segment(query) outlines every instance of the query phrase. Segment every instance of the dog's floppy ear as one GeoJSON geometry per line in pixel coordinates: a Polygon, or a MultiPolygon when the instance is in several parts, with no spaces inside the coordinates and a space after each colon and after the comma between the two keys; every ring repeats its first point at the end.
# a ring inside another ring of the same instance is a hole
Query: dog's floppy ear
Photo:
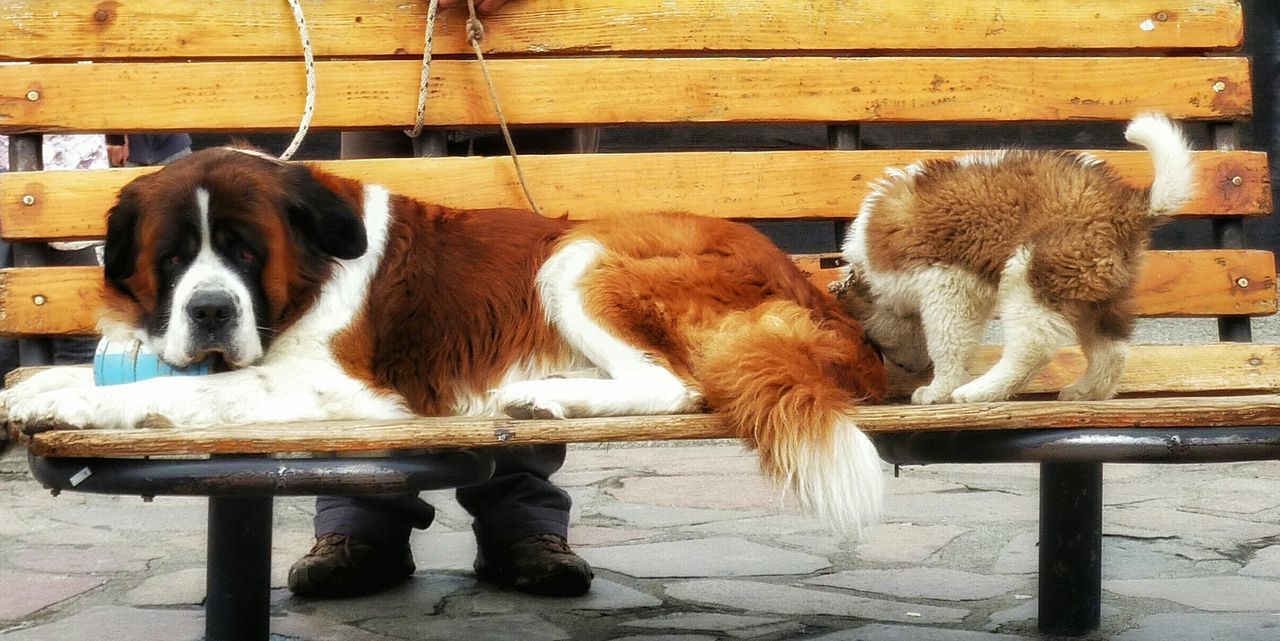
{"type": "Polygon", "coordinates": [[[306,166],[292,165],[285,169],[285,183],[289,223],[303,237],[324,253],[340,259],[353,259],[363,255],[367,248],[367,239],[363,220],[351,206],[337,194],[318,180],[306,166]]]}
{"type": "Polygon", "coordinates": [[[127,187],[119,195],[116,203],[107,213],[107,231],[104,250],[104,275],[108,282],[123,290],[128,291],[123,282],[135,273],[139,249],[137,238],[140,209],[134,192],[127,187]]]}

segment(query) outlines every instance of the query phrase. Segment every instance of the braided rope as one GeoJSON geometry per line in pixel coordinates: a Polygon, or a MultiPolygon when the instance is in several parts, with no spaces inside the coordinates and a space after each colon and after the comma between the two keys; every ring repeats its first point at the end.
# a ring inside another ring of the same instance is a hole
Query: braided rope
{"type": "Polygon", "coordinates": [[[288,0],[291,7],[303,49],[306,74],[306,96],[304,110],[297,130],[290,144],[280,156],[280,160],[289,160],[301,145],[308,131],[315,110],[316,94],[316,78],[313,51],[304,14],[299,0],[288,0]]]}
{"type": "Polygon", "coordinates": [[[404,131],[409,136],[415,138],[420,135],[424,126],[426,105],[427,101],[430,77],[430,68],[432,59],[433,37],[438,6],[438,0],[430,0],[428,8],[427,21],[424,38],[424,45],[423,60],[420,81],[420,90],[418,98],[415,123],[413,129],[404,131]]]}

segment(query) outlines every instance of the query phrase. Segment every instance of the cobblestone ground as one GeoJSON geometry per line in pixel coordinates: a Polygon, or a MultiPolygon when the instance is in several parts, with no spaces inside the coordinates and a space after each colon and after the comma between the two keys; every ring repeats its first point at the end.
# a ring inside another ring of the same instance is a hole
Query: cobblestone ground
{"type": "MultiPolygon", "coordinates": [[[[310,546],[310,500],[284,498],[276,502],[273,632],[282,640],[663,640],[774,639],[995,641],[1035,637],[1036,468],[1027,464],[908,467],[889,481],[888,515],[861,543],[830,537],[819,523],[800,517],[755,473],[755,459],[730,443],[679,446],[575,448],[557,480],[576,497],[572,540],[599,571],[592,593],[577,599],[535,598],[479,585],[468,572],[474,549],[466,517],[445,493],[432,493],[441,511],[439,522],[413,542],[419,572],[407,584],[376,597],[331,601],[293,599],[282,587],[286,567],[310,546]]],[[[1280,462],[1220,465],[1108,466],[1106,474],[1104,623],[1093,638],[1132,641],[1280,639],[1280,462]]],[[[11,451],[0,464],[0,640],[9,641],[200,639],[205,505],[196,499],[103,497],[70,493],[54,498],[29,478],[22,450],[11,451]]]]}

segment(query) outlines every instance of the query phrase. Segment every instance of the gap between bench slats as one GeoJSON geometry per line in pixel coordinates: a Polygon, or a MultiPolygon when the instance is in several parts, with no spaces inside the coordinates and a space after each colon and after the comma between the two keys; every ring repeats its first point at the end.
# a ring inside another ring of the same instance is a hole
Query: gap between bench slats
{"type": "MultiPolygon", "coordinates": [[[[958,57],[776,58],[545,58],[493,60],[489,67],[510,124],[579,125],[622,123],[1043,121],[1126,120],[1142,110],[1162,111],[1177,119],[1237,120],[1249,116],[1252,108],[1248,59],[1240,57],[958,57]]],[[[295,62],[213,62],[54,64],[0,66],[0,134],[34,131],[100,131],[294,130],[305,96],[303,67],[295,62]],[[129,87],[129,100],[103,101],[102,96],[117,95],[121,87],[129,87]]],[[[413,60],[355,61],[317,61],[317,106],[311,127],[344,129],[406,127],[413,123],[421,63],[413,60]]],[[[477,62],[441,59],[434,63],[426,120],[434,126],[451,127],[497,124],[477,62]]]]}
{"type": "MultiPolygon", "coordinates": [[[[39,456],[131,457],[153,455],[230,454],[279,454],[297,452],[353,452],[434,447],[445,448],[579,442],[608,442],[718,438],[732,437],[717,417],[710,415],[674,415],[668,416],[551,420],[428,418],[393,421],[336,421],[275,425],[228,426],[202,429],[150,429],[119,431],[63,431],[40,434],[31,441],[30,451],[39,456]]],[[[864,430],[871,432],[1001,429],[1280,426],[1280,396],[1268,395],[1228,397],[1128,399],[1095,402],[1028,401],[985,404],[918,406],[870,406],[858,408],[853,419],[864,430]]]]}
{"type": "MultiPolygon", "coordinates": [[[[521,157],[534,194],[546,215],[580,219],[661,211],[680,211],[714,217],[800,219],[829,218],[846,219],[855,214],[871,180],[882,175],[885,166],[902,166],[919,159],[970,153],[965,151],[880,150],[847,151],[714,152],[530,155],[521,157]]],[[[100,238],[105,232],[104,214],[122,185],[155,168],[61,172],[0,173],[0,234],[10,241],[100,238]]],[[[385,185],[394,192],[458,208],[527,208],[508,157],[452,157],[448,158],[390,159],[321,162],[316,165],[344,176],[385,185]]],[[[1183,213],[1190,216],[1266,215],[1272,210],[1270,181],[1265,153],[1242,151],[1197,151],[1198,191],[1183,213]]],[[[1089,151],[1106,161],[1132,185],[1146,187],[1152,180],[1152,161],[1146,151],[1089,151]]]]}
{"type": "MultiPolygon", "coordinates": [[[[487,55],[510,53],[589,53],[651,51],[983,49],[1039,49],[1043,50],[1136,49],[1168,50],[1229,49],[1240,46],[1243,30],[1240,6],[1232,0],[1040,0],[1034,3],[997,0],[855,3],[842,0],[779,2],[768,0],[687,0],[647,4],[626,0],[565,0],[554,3],[509,3],[500,13],[485,18],[487,55]]],[[[136,0],[98,3],[73,0],[9,1],[0,3],[0,12],[22,18],[0,21],[0,59],[88,58],[298,57],[300,47],[286,2],[225,2],[175,3],[168,0],[136,0]]],[[[316,56],[421,56],[427,3],[398,0],[331,0],[303,3],[316,56]]],[[[465,42],[465,10],[442,11],[437,22],[436,55],[471,54],[465,42]]]]}

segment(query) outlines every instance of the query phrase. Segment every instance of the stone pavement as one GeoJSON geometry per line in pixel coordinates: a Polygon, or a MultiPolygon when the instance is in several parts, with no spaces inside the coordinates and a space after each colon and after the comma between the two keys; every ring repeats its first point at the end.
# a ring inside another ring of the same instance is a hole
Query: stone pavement
{"type": "MultiPolygon", "coordinates": [[[[578,599],[536,598],[477,585],[468,570],[474,550],[467,519],[446,492],[434,493],[440,521],[413,540],[420,572],[405,585],[375,597],[333,601],[297,600],[281,587],[287,566],[310,546],[309,499],[278,499],[276,505],[273,629],[278,639],[315,641],[464,640],[682,641],[808,639],[827,641],[1007,641],[1035,637],[1036,468],[1027,464],[905,467],[900,478],[889,479],[888,517],[858,544],[829,536],[819,523],[800,517],[755,472],[755,459],[730,442],[691,445],[575,447],[557,480],[575,496],[573,543],[599,570],[593,592],[578,599]]],[[[1106,475],[1104,624],[1093,638],[1131,641],[1280,640],[1280,462],[1220,465],[1108,466],[1106,475]]],[[[67,493],[55,498],[29,478],[22,449],[0,459],[0,641],[147,640],[185,641],[201,638],[205,508],[199,499],[107,497],[67,493]]]]}

